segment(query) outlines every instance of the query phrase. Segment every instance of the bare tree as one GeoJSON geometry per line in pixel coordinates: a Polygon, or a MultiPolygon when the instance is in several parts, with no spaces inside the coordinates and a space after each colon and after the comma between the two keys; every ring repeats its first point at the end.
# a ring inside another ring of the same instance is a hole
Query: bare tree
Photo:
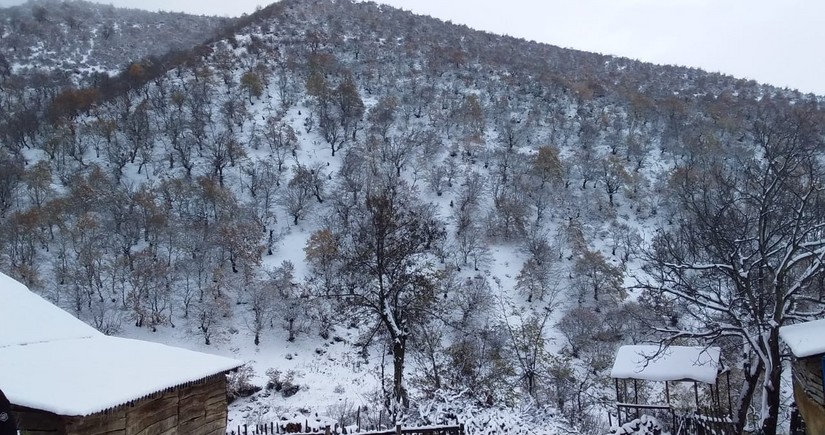
{"type": "Polygon", "coordinates": [[[610,206],[614,206],[614,195],[629,181],[629,176],[625,168],[623,163],[619,157],[611,154],[602,158],[599,165],[598,178],[602,183],[608,196],[610,206]]]}
{"type": "Polygon", "coordinates": [[[261,334],[271,318],[275,299],[275,291],[268,281],[257,281],[252,283],[247,289],[248,295],[248,302],[251,313],[245,320],[248,329],[253,333],[254,337],[253,341],[257,347],[260,343],[260,338],[261,334]]]}
{"type": "Polygon", "coordinates": [[[20,183],[22,174],[24,173],[24,167],[22,158],[13,155],[2,149],[0,152],[0,218],[4,217],[6,212],[11,208],[16,196],[15,193],[17,187],[20,183]]]}
{"type": "Polygon", "coordinates": [[[546,369],[549,354],[545,348],[545,330],[552,311],[548,308],[535,312],[526,313],[521,311],[516,311],[512,313],[504,313],[504,323],[510,339],[510,349],[516,358],[519,380],[522,384],[525,392],[537,400],[541,381],[547,377],[546,369]],[[511,317],[518,321],[511,320],[511,317]]]}
{"type": "Polygon", "coordinates": [[[730,339],[741,344],[743,382],[735,409],[737,432],[743,429],[755,391],[760,388],[762,401],[760,423],[762,433],[776,435],[781,396],[780,387],[783,365],[778,333],[780,327],[793,321],[821,317],[825,312],[821,284],[825,271],[825,235],[825,190],[823,182],[821,117],[801,106],[789,114],[776,114],[767,101],[748,132],[752,153],[743,148],[732,149],[726,156],[708,155],[674,171],[671,182],[674,207],[673,225],[661,230],[650,247],[645,277],[640,278],[640,286],[650,293],[672,300],[681,306],[685,314],[676,325],[664,325],[659,328],[671,339],[695,338],[710,343],[730,339]]]}
{"type": "MultiPolygon", "coordinates": [[[[435,219],[433,207],[419,202],[414,193],[407,185],[399,180],[398,184],[376,186],[351,214],[351,220],[331,229],[339,245],[335,251],[343,306],[370,323],[374,329],[387,334],[393,355],[393,375],[391,396],[387,404],[397,418],[402,408],[408,406],[408,395],[404,382],[405,360],[410,339],[418,323],[425,322],[434,306],[437,282],[435,272],[430,260],[438,245],[444,237],[442,225],[435,219]]],[[[318,269],[317,258],[307,258],[318,269]]]]}
{"type": "Polygon", "coordinates": [[[311,206],[313,196],[319,203],[323,203],[323,193],[325,181],[320,164],[316,165],[311,168],[304,165],[298,164],[293,169],[293,176],[288,183],[285,193],[281,200],[288,213],[293,217],[293,224],[297,225],[299,220],[304,217],[311,206]]]}
{"type": "Polygon", "coordinates": [[[263,136],[277,162],[278,171],[282,171],[287,158],[296,155],[298,147],[297,137],[293,128],[285,122],[273,116],[269,116],[266,120],[263,130],[263,136]]]}
{"type": "Polygon", "coordinates": [[[622,287],[623,272],[620,267],[609,264],[602,254],[598,251],[594,251],[586,250],[582,256],[576,262],[574,269],[574,285],[579,292],[578,297],[579,303],[584,303],[585,293],[592,292],[594,301],[599,301],[600,297],[605,295],[611,297],[615,300],[622,300],[626,296],[622,287]]]}
{"type": "Polygon", "coordinates": [[[365,107],[360,95],[356,84],[351,74],[347,73],[335,91],[335,96],[337,100],[338,108],[341,116],[340,120],[343,131],[344,141],[350,139],[355,140],[356,134],[358,130],[358,125],[365,112],[365,107]]]}

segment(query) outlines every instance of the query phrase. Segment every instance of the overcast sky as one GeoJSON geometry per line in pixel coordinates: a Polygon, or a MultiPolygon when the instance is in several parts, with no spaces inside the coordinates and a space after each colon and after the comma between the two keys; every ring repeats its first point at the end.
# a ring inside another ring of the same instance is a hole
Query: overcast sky
{"type": "MultiPolygon", "coordinates": [[[[651,62],[692,66],[790,88],[825,95],[825,58],[820,45],[825,41],[825,2],[818,0],[383,0],[379,2],[484,30],[589,51],[625,56],[651,62]]],[[[160,9],[212,15],[233,16],[253,12],[257,6],[271,3],[264,0],[96,0],[102,3],[153,10],[160,9]]],[[[22,3],[22,0],[0,0],[2,6],[22,3]]]]}

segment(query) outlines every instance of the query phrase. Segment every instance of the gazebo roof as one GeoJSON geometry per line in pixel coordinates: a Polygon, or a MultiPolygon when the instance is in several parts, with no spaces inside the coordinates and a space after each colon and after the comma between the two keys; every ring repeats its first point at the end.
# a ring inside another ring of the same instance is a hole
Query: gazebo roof
{"type": "Polygon", "coordinates": [[[669,346],[663,349],[658,345],[627,345],[619,348],[611,372],[611,377],[618,379],[632,379],[654,381],[696,381],[715,385],[717,375],[719,371],[720,351],[719,347],[703,347],[669,346]]]}
{"type": "Polygon", "coordinates": [[[193,382],[237,368],[243,363],[232,359],[149,342],[106,336],[30,291],[23,285],[0,272],[0,387],[12,404],[69,416],[86,416],[135,401],[150,395],[193,382]]]}
{"type": "Polygon", "coordinates": [[[825,319],[824,319],[780,327],[779,334],[782,340],[788,345],[795,357],[802,358],[819,354],[825,354],[825,319]]]}

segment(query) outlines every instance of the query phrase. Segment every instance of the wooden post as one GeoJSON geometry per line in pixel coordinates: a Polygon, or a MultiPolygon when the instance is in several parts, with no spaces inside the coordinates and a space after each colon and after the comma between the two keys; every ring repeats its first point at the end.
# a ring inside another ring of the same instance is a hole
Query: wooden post
{"type": "Polygon", "coordinates": [[[617,411],[617,425],[621,427],[621,409],[619,405],[622,402],[621,397],[619,386],[619,381],[617,377],[615,380],[614,378],[615,384],[616,393],[617,411]]]}
{"type": "Polygon", "coordinates": [[[400,435],[402,434],[401,425],[397,423],[396,426],[395,431],[396,435],[400,435]]]}
{"type": "Polygon", "coordinates": [[[330,429],[330,425],[327,424],[325,427],[325,435],[329,435],[331,434],[330,429]]]}
{"type": "Polygon", "coordinates": [[[676,418],[674,410],[671,407],[670,397],[669,390],[669,381],[665,381],[665,385],[666,403],[667,403],[668,409],[671,415],[672,425],[671,430],[675,432],[676,430],[676,418]]]}
{"type": "Polygon", "coordinates": [[[728,398],[727,415],[730,416],[732,415],[732,402],[731,398],[730,379],[730,370],[726,371],[727,394],[728,398]]]}
{"type": "Polygon", "coordinates": [[[694,381],[694,382],[695,402],[697,410],[699,409],[699,403],[698,386],[698,382],[694,381]]]}

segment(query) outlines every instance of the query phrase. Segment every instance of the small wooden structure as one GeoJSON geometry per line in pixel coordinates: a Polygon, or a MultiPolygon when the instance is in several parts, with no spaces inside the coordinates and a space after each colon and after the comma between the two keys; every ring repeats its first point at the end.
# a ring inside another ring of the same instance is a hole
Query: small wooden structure
{"type": "Polygon", "coordinates": [[[797,407],[804,421],[808,434],[825,434],[825,384],[822,380],[825,376],[825,319],[814,321],[781,327],[779,332],[782,339],[789,347],[794,356],[792,363],[794,396],[797,407]]]}
{"type": "Polygon", "coordinates": [[[227,410],[226,393],[226,376],[220,374],[163,392],[159,392],[135,401],[85,416],[67,415],[21,406],[12,407],[18,419],[18,427],[26,434],[63,434],[67,435],[96,434],[188,434],[223,435],[226,427],[227,410]]]}
{"type": "Polygon", "coordinates": [[[720,361],[720,349],[715,347],[701,347],[645,345],[627,345],[618,350],[611,373],[615,383],[617,402],[617,422],[619,426],[646,415],[654,416],[664,425],[670,425],[671,433],[696,433],[706,429],[722,433],[729,432],[733,425],[730,416],[730,385],[727,371],[722,369],[720,361]],[[693,397],[686,400],[674,400],[675,389],[679,389],[693,397]],[[721,390],[717,380],[720,373],[726,373],[725,389],[721,390]],[[647,391],[643,387],[651,382],[656,384],[647,391]]]}
{"type": "Polygon", "coordinates": [[[106,336],[30,291],[25,286],[0,273],[0,386],[10,401],[20,430],[25,434],[94,435],[98,434],[117,435],[179,434],[224,435],[227,420],[226,373],[240,366],[240,361],[150,342],[106,336]]]}

